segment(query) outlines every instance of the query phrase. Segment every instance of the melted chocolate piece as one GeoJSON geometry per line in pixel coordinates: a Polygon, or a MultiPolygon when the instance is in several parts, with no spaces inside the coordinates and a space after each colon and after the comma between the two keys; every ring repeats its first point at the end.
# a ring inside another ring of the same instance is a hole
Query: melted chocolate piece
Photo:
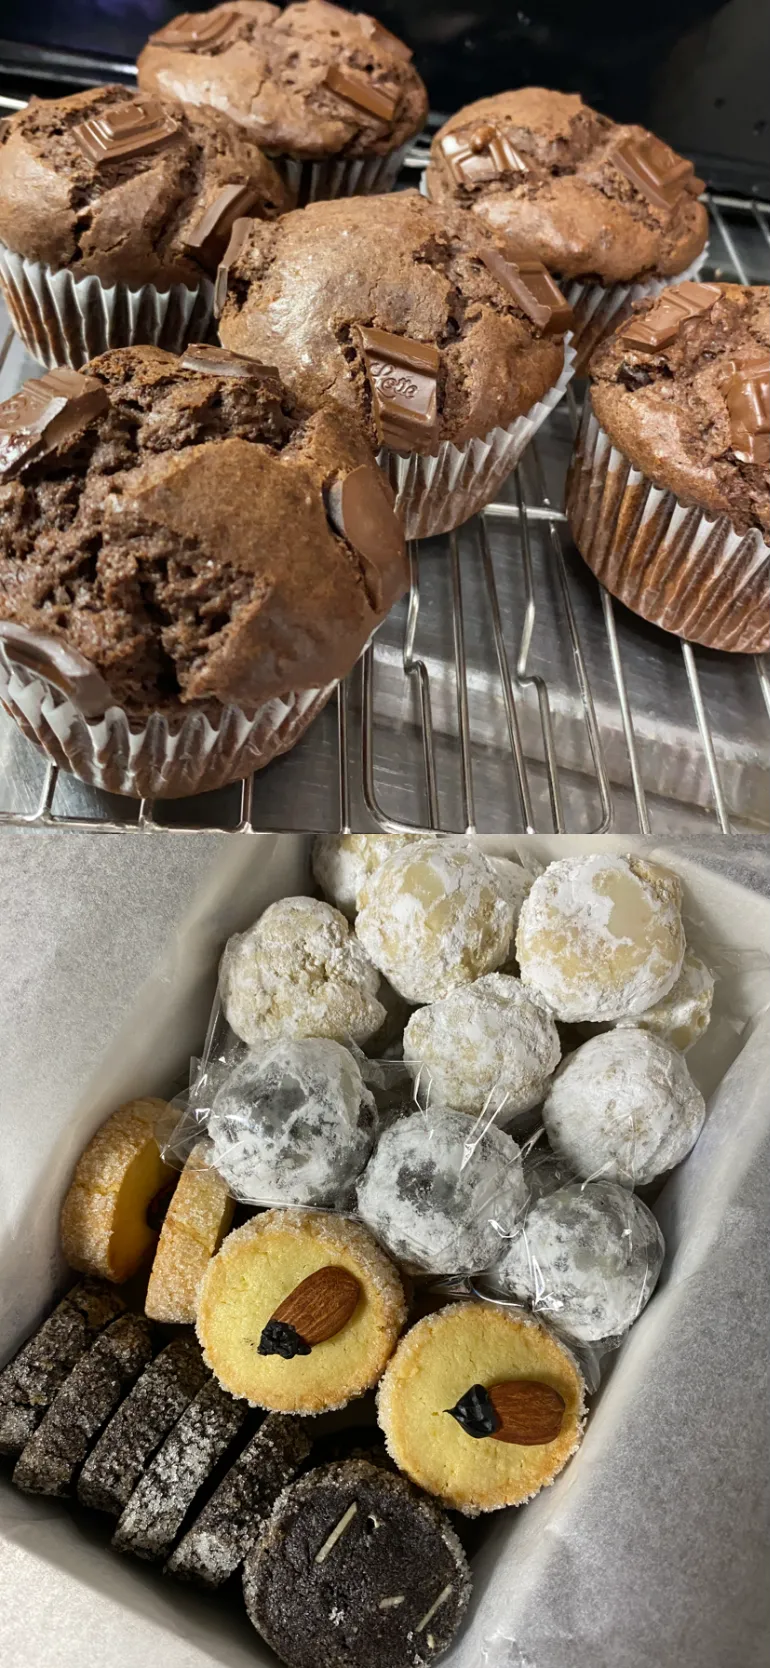
{"type": "Polygon", "coordinates": [[[115,107],[72,128],[72,136],[86,158],[97,167],[146,155],[164,148],[175,139],[179,131],[178,125],[156,100],[142,97],[115,107]]]}
{"type": "Polygon", "coordinates": [[[234,225],[237,219],[248,217],[251,209],[259,202],[259,191],[249,184],[231,184],[225,185],[183,242],[185,249],[213,275],[223,257],[234,225]]]}
{"type": "Polygon", "coordinates": [[[299,1355],[305,1356],[311,1354],[311,1346],[301,1336],[291,1324],[271,1318],[263,1329],[258,1347],[258,1354],[265,1356],[279,1355],[286,1360],[290,1360],[299,1355]]]}
{"type": "Polygon", "coordinates": [[[626,364],[622,364],[619,368],[617,375],[617,381],[630,392],[650,384],[654,379],[652,375],[645,367],[626,364]]]}
{"type": "Polygon", "coordinates": [[[407,62],[413,58],[413,52],[406,44],[393,34],[378,20],[366,14],[355,14],[363,33],[377,45],[386,47],[396,56],[407,62]]]}
{"type": "Polygon", "coordinates": [[[180,50],[196,50],[223,44],[235,33],[239,20],[238,11],[218,7],[211,11],[203,13],[181,13],[149,37],[149,44],[157,44],[180,50]]]}
{"type": "Polygon", "coordinates": [[[514,147],[506,134],[491,124],[485,124],[474,130],[466,139],[448,133],[440,142],[440,151],[454,183],[468,189],[500,178],[508,173],[526,175],[530,166],[514,147]]]}
{"type": "Polygon", "coordinates": [[[501,1420],[496,1412],[487,1389],[482,1384],[475,1384],[461,1397],[454,1407],[444,1410],[455,1418],[465,1433],[474,1438],[483,1438],[491,1436],[500,1428],[501,1420]]]}
{"type": "Polygon", "coordinates": [[[66,368],[57,368],[25,383],[16,395],[0,405],[0,479],[7,479],[17,474],[29,462],[42,458],[85,427],[108,407],[108,396],[100,382],[66,368]]]}
{"type": "Polygon", "coordinates": [[[685,192],[698,196],[704,189],[704,182],[696,178],[693,165],[652,134],[646,133],[642,138],[630,137],[620,142],[611,153],[610,159],[638,191],[655,206],[664,210],[670,209],[685,192]]]}
{"type": "Polygon", "coordinates": [[[324,78],[324,83],[333,93],[380,120],[386,122],[392,121],[399,101],[399,95],[374,86],[368,76],[332,64],[328,69],[324,78]]]}
{"type": "Polygon", "coordinates": [[[642,350],[655,350],[675,339],[685,322],[710,308],[721,297],[722,291],[718,285],[687,281],[679,285],[668,288],[657,300],[652,309],[643,316],[634,316],[618,333],[619,338],[642,350]]]}
{"type": "Polygon", "coordinates": [[[510,263],[497,250],[483,248],[482,259],[490,272],[543,334],[547,336],[562,333],[571,328],[573,323],[573,311],[545,266],[537,261],[510,263]]]}
{"type": "Polygon", "coordinates": [[[394,508],[394,494],[381,469],[364,464],[342,479],[334,482],[327,493],[327,513],[332,524],[365,561],[378,567],[384,559],[398,559],[403,545],[402,530],[394,508]]]}
{"type": "Polygon", "coordinates": [[[722,390],[729,413],[732,452],[741,461],[761,466],[768,466],[770,456],[769,415],[770,376],[768,360],[760,357],[731,362],[727,368],[729,374],[722,390]]]}
{"type": "Polygon", "coordinates": [[[219,318],[224,308],[228,288],[230,268],[240,254],[247,240],[252,223],[249,218],[239,218],[234,221],[229,240],[216,274],[213,304],[214,316],[219,318]]]}
{"type": "Polygon", "coordinates": [[[0,622],[0,642],[8,661],[21,666],[50,683],[68,697],[84,718],[100,718],[115,703],[111,690],[101,675],[87,659],[60,639],[9,620],[0,622]]]}
{"type": "Polygon", "coordinates": [[[434,345],[371,328],[357,327],[358,336],[372,393],[372,415],[378,437],[382,444],[397,450],[433,453],[438,447],[437,379],[440,359],[438,349],[434,345]]]}
{"type": "Polygon", "coordinates": [[[264,381],[270,385],[270,391],[281,397],[283,390],[278,371],[275,367],[265,365],[256,359],[228,350],[220,346],[196,343],[188,346],[180,360],[181,368],[198,373],[231,378],[247,378],[264,381]]]}

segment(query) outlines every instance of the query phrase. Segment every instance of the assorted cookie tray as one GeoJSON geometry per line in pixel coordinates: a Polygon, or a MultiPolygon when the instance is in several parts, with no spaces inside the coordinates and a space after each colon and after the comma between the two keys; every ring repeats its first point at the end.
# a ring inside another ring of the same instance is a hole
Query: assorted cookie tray
{"type": "Polygon", "coordinates": [[[133,1099],[108,1116],[82,1151],[61,1206],[60,1245],[72,1274],[63,1298],[0,1374],[0,1450],[15,1486],[27,1494],[68,1498],[103,1522],[114,1548],[201,1588],[241,1592],[250,1622],[289,1668],[414,1668],[440,1657],[460,1628],[471,1589],[469,1518],[523,1504],[556,1478],[578,1449],[603,1364],[652,1297],[665,1255],[664,1239],[650,1205],[658,1182],[698,1141],[706,1107],[687,1060],[706,1035],[720,954],[710,960],[685,940],[680,879],[645,856],[599,849],[547,864],[487,855],[470,839],[349,836],[316,840],[313,894],[277,899],[225,946],[210,1031],[186,1097],[133,1099]]]}

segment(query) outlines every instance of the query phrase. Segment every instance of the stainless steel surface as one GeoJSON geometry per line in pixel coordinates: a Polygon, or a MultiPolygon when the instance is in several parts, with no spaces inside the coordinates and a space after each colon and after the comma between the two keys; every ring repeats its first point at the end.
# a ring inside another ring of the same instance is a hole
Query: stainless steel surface
{"type": "MultiPolygon", "coordinates": [[[[565,471],[578,414],[572,390],[529,449],[498,501],[448,539],[429,540],[411,550],[411,593],[392,612],[345,686],[293,751],[247,783],[193,800],[140,805],[90,789],[51,767],[0,712],[0,824],[87,826],[104,832],[435,827],[486,832],[639,830],[654,834],[768,828],[768,668],[765,659],[723,655],[690,646],[645,624],[605,594],[574,551],[561,509],[565,471]]],[[[767,282],[769,207],[724,196],[710,198],[711,242],[704,275],[749,282],[767,282]]],[[[0,398],[7,398],[27,376],[40,373],[0,314],[0,398]]],[[[425,141],[408,157],[406,178],[412,182],[425,157],[425,141]]]]}

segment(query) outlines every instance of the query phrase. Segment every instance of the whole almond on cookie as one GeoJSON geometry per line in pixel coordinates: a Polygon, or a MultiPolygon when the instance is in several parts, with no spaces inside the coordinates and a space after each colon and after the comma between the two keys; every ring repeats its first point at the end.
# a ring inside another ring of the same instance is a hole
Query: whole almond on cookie
{"type": "Polygon", "coordinates": [[[476,1439],[488,1438],[522,1446],[533,1446],[551,1443],[560,1434],[565,1410],[564,1398],[552,1387],[538,1380],[519,1379],[501,1382],[488,1388],[480,1384],[472,1385],[453,1407],[446,1409],[468,1435],[476,1439]]]}
{"type": "Polygon", "coordinates": [[[350,1271],[340,1265],[329,1265],[316,1271],[300,1283],[281,1303],[264,1327],[258,1348],[260,1354],[279,1354],[289,1359],[298,1354],[308,1354],[311,1348],[336,1335],[348,1322],[356,1309],[361,1293],[360,1281],[350,1271]]]}

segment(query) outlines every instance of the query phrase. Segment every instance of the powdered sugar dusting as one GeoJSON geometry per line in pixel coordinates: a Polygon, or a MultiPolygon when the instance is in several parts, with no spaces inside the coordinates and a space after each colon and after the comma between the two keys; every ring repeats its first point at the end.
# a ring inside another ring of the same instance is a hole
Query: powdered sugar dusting
{"type": "Polygon", "coordinates": [[[220,966],[220,991],[227,1020],[238,1036],[249,1045],[278,1036],[325,1037],[362,1043],[377,1032],[387,1016],[377,996],[380,977],[341,913],[319,899],[292,896],[273,903],[248,932],[229,939],[220,966]]]}
{"type": "Polygon", "coordinates": [[[491,974],[452,992],[438,1003],[417,1010],[408,1024],[404,1036],[404,1058],[425,1069],[431,1097],[446,1107],[477,1116],[485,1107],[502,1122],[539,1104],[560,1058],[560,1043],[554,1020],[540,999],[511,975],[491,974]]]}
{"type": "Polygon", "coordinates": [[[705,1114],[704,1099],[691,1077],[682,1055],[658,1037],[643,1029],[618,1027],[588,1041],[561,1064],[543,1107],[543,1120],[551,1146],[584,1178],[604,1177],[639,1187],[680,1162],[692,1148],[702,1128],[705,1114]]]}

